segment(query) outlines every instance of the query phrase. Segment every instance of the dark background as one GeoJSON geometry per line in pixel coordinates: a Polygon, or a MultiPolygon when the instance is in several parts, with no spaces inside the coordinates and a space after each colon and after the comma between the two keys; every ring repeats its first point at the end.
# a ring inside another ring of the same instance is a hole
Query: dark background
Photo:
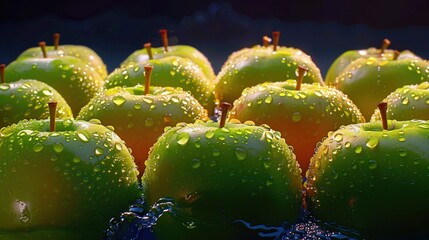
{"type": "Polygon", "coordinates": [[[409,49],[424,58],[429,58],[428,38],[429,34],[429,1],[419,0],[400,1],[372,0],[350,1],[346,0],[254,1],[188,1],[184,0],[180,1],[98,0],[94,1],[86,0],[59,0],[54,2],[48,1],[7,1],[2,3],[2,11],[0,15],[0,61],[7,64],[12,61],[25,49],[36,45],[40,41],[45,40],[48,44],[52,44],[52,33],[61,32],[61,43],[85,45],[95,50],[105,61],[110,71],[119,66],[120,62],[135,50],[140,49],[145,42],[151,42],[155,46],[161,45],[158,29],[168,28],[170,44],[192,45],[205,54],[212,62],[217,73],[230,53],[244,47],[260,44],[262,36],[277,30],[281,31],[280,44],[299,48],[310,55],[324,73],[335,58],[345,50],[366,48],[380,45],[383,38],[389,38],[392,43],[391,47],[400,50],[409,49]]]}

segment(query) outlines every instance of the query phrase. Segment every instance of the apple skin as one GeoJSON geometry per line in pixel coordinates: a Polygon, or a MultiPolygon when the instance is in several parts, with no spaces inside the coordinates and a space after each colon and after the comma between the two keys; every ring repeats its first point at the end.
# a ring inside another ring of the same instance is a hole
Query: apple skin
{"type": "Polygon", "coordinates": [[[14,61],[7,66],[5,72],[5,77],[9,83],[23,79],[33,79],[44,82],[52,87],[60,93],[72,109],[74,116],[76,116],[82,107],[86,105],[89,101],[103,86],[103,80],[93,68],[86,64],[81,60],[77,58],[68,56],[56,58],[28,58],[14,61]]]}
{"type": "Polygon", "coordinates": [[[133,159],[123,141],[113,132],[104,126],[83,121],[74,121],[70,119],[56,120],[56,132],[49,132],[50,120],[24,120],[0,130],[0,158],[3,162],[0,166],[0,206],[0,224],[2,231],[0,235],[6,235],[7,239],[25,236],[29,239],[59,239],[55,236],[60,236],[64,239],[71,239],[77,236],[81,239],[101,239],[110,219],[124,210],[141,195],[137,176],[138,172],[133,159]]]}
{"type": "MultiPolygon", "coordinates": [[[[88,64],[88,66],[94,68],[97,73],[99,74],[102,79],[106,78],[108,74],[108,71],[106,66],[102,59],[95,51],[88,47],[80,45],[59,45],[57,50],[54,49],[54,46],[46,46],[47,56],[50,58],[61,57],[66,56],[70,56],[78,58],[88,64]]],[[[43,58],[43,54],[39,46],[27,49],[18,56],[17,60],[20,60],[28,58],[43,58]]]]}
{"type": "Polygon", "coordinates": [[[117,68],[109,75],[105,82],[104,87],[108,89],[117,86],[124,86],[131,87],[141,83],[145,76],[144,69],[144,65],[150,65],[154,67],[151,74],[151,86],[174,87],[179,87],[186,91],[189,91],[208,112],[210,116],[214,111],[216,104],[214,94],[214,83],[206,77],[198,66],[190,60],[185,58],[172,56],[159,59],[154,59],[139,63],[135,65],[130,65],[124,68],[117,68]]]}
{"type": "Polygon", "coordinates": [[[215,93],[217,102],[233,102],[239,97],[241,93],[246,87],[250,87],[265,82],[272,82],[285,81],[296,77],[296,70],[298,66],[303,66],[309,69],[302,82],[309,83],[319,83],[323,85],[323,79],[321,75],[320,70],[312,60],[310,56],[300,50],[295,48],[278,47],[276,52],[270,47],[263,47],[259,46],[249,50],[245,50],[243,54],[232,54],[233,60],[228,61],[221,70],[217,76],[216,81],[215,93]]]}
{"type": "Polygon", "coordinates": [[[429,143],[429,122],[424,120],[402,121],[388,120],[389,130],[383,130],[380,122],[375,122],[349,125],[329,134],[321,144],[312,159],[305,184],[307,192],[307,203],[310,211],[317,218],[326,222],[334,222],[339,225],[370,234],[395,235],[407,233],[418,233],[426,230],[426,220],[429,213],[428,201],[429,197],[428,187],[429,183],[429,151],[427,147],[429,143]]]}
{"type": "Polygon", "coordinates": [[[35,80],[20,80],[15,82],[0,84],[0,105],[2,106],[0,109],[0,128],[16,123],[24,119],[45,119],[49,117],[49,111],[48,102],[53,101],[57,102],[57,118],[69,118],[73,117],[71,109],[62,96],[54,89],[45,83],[35,80]]]}
{"type": "Polygon", "coordinates": [[[144,95],[144,86],[138,85],[137,86],[128,88],[116,87],[105,90],[96,95],[86,106],[81,109],[77,119],[84,120],[96,119],[100,120],[103,125],[109,125],[114,127],[114,131],[123,139],[128,147],[132,149],[132,153],[141,175],[144,171],[145,167],[144,162],[147,159],[149,150],[163,132],[165,127],[170,126],[174,126],[180,122],[193,122],[198,119],[207,119],[206,110],[188,93],[178,88],[164,87],[150,87],[150,94],[144,95]]]}
{"type": "MultiPolygon", "coordinates": [[[[168,46],[168,52],[165,52],[164,47],[152,48],[151,49],[154,59],[161,59],[167,57],[181,57],[186,58],[190,60],[200,67],[202,71],[205,75],[210,81],[214,81],[216,76],[210,62],[205,55],[195,48],[191,46],[185,45],[177,45],[173,46],[168,46]]],[[[146,48],[135,51],[122,62],[121,65],[122,68],[131,65],[135,65],[139,63],[145,62],[149,60],[149,57],[146,48]]]]}
{"type": "Polygon", "coordinates": [[[429,81],[429,62],[422,60],[409,59],[385,60],[371,57],[367,59],[358,59],[354,61],[345,68],[335,80],[333,86],[346,94],[356,105],[361,111],[364,117],[369,120],[380,102],[392,92],[405,85],[418,84],[425,81],[429,81]]]}
{"type": "Polygon", "coordinates": [[[228,122],[223,128],[219,128],[219,123],[198,121],[193,124],[181,124],[166,131],[158,140],[151,150],[142,179],[143,190],[146,202],[150,206],[162,198],[169,198],[177,203],[176,208],[178,215],[166,214],[159,218],[154,228],[155,233],[158,239],[196,239],[237,239],[234,234],[234,226],[230,226],[235,220],[242,220],[255,224],[263,223],[269,226],[279,226],[286,221],[291,224],[297,221],[302,204],[302,185],[299,167],[292,151],[277,132],[265,127],[256,126],[250,122],[243,124],[228,122]],[[192,219],[196,227],[191,229],[183,227],[183,219],[192,219]]]}
{"type": "MultiPolygon", "coordinates": [[[[416,119],[429,120],[429,82],[423,82],[417,85],[407,85],[397,89],[386,97],[382,102],[386,102],[389,107],[387,110],[387,119],[404,120],[409,120],[416,119]]],[[[377,108],[371,118],[371,121],[380,121],[381,119],[380,112],[378,108],[377,108]]]]}
{"type": "MultiPolygon", "coordinates": [[[[335,59],[329,68],[327,72],[324,80],[327,85],[331,85],[335,82],[335,78],[352,62],[355,60],[362,58],[366,59],[371,57],[375,58],[384,59],[392,59],[394,55],[395,50],[389,49],[384,50],[383,54],[381,54],[381,50],[376,48],[367,48],[369,49],[353,50],[349,50],[345,52],[335,59]]],[[[398,59],[422,59],[416,55],[412,52],[408,50],[405,50],[400,52],[398,59]]]]}
{"type": "Polygon", "coordinates": [[[300,90],[296,90],[296,80],[289,80],[284,82],[264,83],[245,89],[240,97],[234,102],[234,106],[231,110],[230,117],[243,121],[249,120],[254,121],[257,125],[266,124],[280,133],[285,139],[287,144],[292,146],[298,162],[304,174],[308,167],[310,160],[314,153],[316,146],[328,132],[336,130],[341,126],[365,121],[359,110],[348,97],[338,90],[333,88],[316,84],[302,84],[300,90]]]}

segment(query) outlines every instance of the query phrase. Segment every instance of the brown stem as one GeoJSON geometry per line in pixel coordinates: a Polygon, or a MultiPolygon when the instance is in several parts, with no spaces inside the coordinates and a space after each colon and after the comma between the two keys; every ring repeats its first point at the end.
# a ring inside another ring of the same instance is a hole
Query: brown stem
{"type": "Polygon", "coordinates": [[[60,34],[59,33],[55,33],[53,34],[54,50],[58,50],[59,42],[60,38],[60,34]]]}
{"type": "Polygon", "coordinates": [[[279,41],[280,33],[279,31],[275,31],[272,33],[273,39],[273,51],[276,51],[278,46],[279,41]]]}
{"type": "Polygon", "coordinates": [[[144,46],[145,50],[146,49],[148,56],[150,60],[153,59],[153,56],[151,48],[151,43],[145,43],[144,46]]]}
{"type": "Polygon", "coordinates": [[[400,54],[401,53],[397,50],[394,50],[393,55],[394,53],[393,58],[393,60],[397,60],[400,54]]]}
{"type": "Polygon", "coordinates": [[[271,41],[271,40],[272,39],[267,36],[263,36],[263,45],[264,47],[268,47],[271,41]]]}
{"type": "Polygon", "coordinates": [[[382,55],[387,48],[388,48],[391,43],[390,40],[386,39],[384,39],[380,50],[382,55]]]}
{"type": "Polygon", "coordinates": [[[40,48],[41,46],[42,53],[44,58],[47,58],[46,43],[47,42],[42,41],[40,42],[39,43],[40,48]]]}
{"type": "Polygon", "coordinates": [[[306,72],[308,71],[308,68],[307,68],[303,66],[299,66],[298,69],[298,75],[297,79],[296,90],[301,90],[301,85],[306,72]]]}
{"type": "Polygon", "coordinates": [[[147,95],[150,91],[150,87],[151,75],[153,68],[154,67],[150,65],[146,65],[144,66],[145,72],[145,84],[144,95],[147,95]]]}
{"type": "Polygon", "coordinates": [[[225,126],[226,120],[228,113],[229,109],[230,111],[231,105],[231,104],[227,102],[223,102],[220,104],[221,110],[221,117],[219,127],[222,128],[225,126]]]}
{"type": "Polygon", "coordinates": [[[57,102],[50,102],[48,103],[49,105],[50,121],[50,131],[53,132],[55,131],[56,125],[56,114],[57,102]]]}
{"type": "Polygon", "coordinates": [[[168,52],[168,42],[167,33],[167,29],[161,29],[160,32],[162,39],[162,40],[164,47],[164,51],[167,52],[168,52]]]}
{"type": "Polygon", "coordinates": [[[378,104],[378,109],[379,109],[382,121],[382,125],[384,130],[388,130],[387,117],[387,104],[386,102],[382,102],[378,104]]]}
{"type": "Polygon", "coordinates": [[[6,65],[4,64],[0,64],[0,82],[1,84],[5,83],[5,71],[6,65]]]}

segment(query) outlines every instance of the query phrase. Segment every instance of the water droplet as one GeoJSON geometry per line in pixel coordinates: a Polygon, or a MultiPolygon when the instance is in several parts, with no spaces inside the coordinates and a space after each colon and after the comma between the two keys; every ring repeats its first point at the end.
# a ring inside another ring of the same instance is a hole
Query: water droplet
{"type": "Polygon", "coordinates": [[[43,144],[37,143],[33,146],[33,151],[35,152],[39,152],[43,150],[44,146],[43,144]]]}
{"type": "Polygon", "coordinates": [[[404,149],[399,149],[399,154],[402,158],[403,157],[407,156],[407,151],[404,149]]]}
{"type": "Polygon", "coordinates": [[[403,142],[407,139],[406,138],[402,136],[401,137],[400,136],[398,140],[399,142],[403,142]]]}
{"type": "Polygon", "coordinates": [[[178,142],[178,144],[183,146],[186,145],[190,138],[190,135],[186,132],[181,132],[178,136],[177,144],[178,142]]]}
{"type": "Polygon", "coordinates": [[[42,93],[47,96],[51,96],[54,94],[50,91],[52,90],[46,89],[45,89],[41,91],[43,92],[42,93]]]}
{"type": "Polygon", "coordinates": [[[429,129],[429,124],[425,123],[421,123],[423,124],[419,124],[418,127],[425,129],[429,129]]]}
{"type": "Polygon", "coordinates": [[[362,151],[362,146],[361,145],[357,145],[354,149],[355,153],[360,154],[362,151]]]}
{"type": "Polygon", "coordinates": [[[76,156],[73,157],[73,162],[75,163],[79,163],[81,161],[80,157],[76,156]]]}
{"type": "Polygon", "coordinates": [[[402,104],[407,105],[409,103],[409,99],[406,97],[402,100],[402,104]]]}
{"type": "Polygon", "coordinates": [[[371,149],[373,149],[377,146],[379,142],[378,138],[372,137],[370,137],[366,144],[367,147],[371,149]]]}
{"type": "Polygon", "coordinates": [[[196,169],[200,167],[201,163],[200,159],[193,159],[192,162],[192,168],[196,169]]]}
{"type": "Polygon", "coordinates": [[[213,149],[213,153],[212,151],[213,156],[219,156],[220,154],[220,150],[218,149],[213,149]]]}
{"type": "Polygon", "coordinates": [[[301,121],[302,117],[300,113],[298,112],[296,112],[292,114],[292,120],[293,122],[297,122],[301,121]]]}
{"type": "Polygon", "coordinates": [[[214,135],[215,134],[213,130],[210,130],[206,132],[205,135],[206,138],[211,139],[214,135]]]}
{"type": "Polygon", "coordinates": [[[88,138],[85,133],[81,132],[77,132],[77,135],[80,140],[84,142],[88,142],[89,141],[88,138]]]}
{"type": "Polygon", "coordinates": [[[247,157],[247,153],[244,149],[240,148],[236,148],[235,150],[235,154],[238,160],[243,160],[247,157]]]}
{"type": "Polygon", "coordinates": [[[271,94],[270,96],[269,94],[265,100],[265,103],[269,104],[272,103],[273,98],[272,98],[271,94]]]}
{"type": "Polygon", "coordinates": [[[4,84],[0,85],[0,90],[1,90],[5,91],[9,89],[11,87],[8,85],[2,85],[4,84]]]}
{"type": "Polygon", "coordinates": [[[369,169],[373,169],[377,168],[378,165],[376,161],[374,160],[369,160],[368,165],[368,167],[369,169]]]}
{"type": "Polygon", "coordinates": [[[60,143],[55,143],[53,146],[55,152],[59,153],[63,151],[64,150],[64,146],[60,143]]]}
{"type": "Polygon", "coordinates": [[[125,103],[126,99],[122,96],[114,96],[112,100],[113,101],[115,105],[120,106],[125,103]]]}
{"type": "Polygon", "coordinates": [[[350,142],[346,142],[344,146],[347,148],[348,148],[352,145],[351,144],[350,142]]]}
{"type": "Polygon", "coordinates": [[[343,135],[341,133],[337,133],[336,135],[335,133],[334,139],[335,141],[340,142],[343,140],[343,135]]]}
{"type": "Polygon", "coordinates": [[[145,125],[146,127],[150,127],[154,125],[154,122],[152,118],[147,118],[145,121],[145,125]]]}
{"type": "Polygon", "coordinates": [[[118,151],[121,151],[122,149],[122,144],[118,143],[117,144],[116,142],[115,147],[118,151]]]}
{"type": "Polygon", "coordinates": [[[98,156],[102,155],[104,152],[104,150],[102,148],[98,147],[95,149],[95,155],[98,156]]]}

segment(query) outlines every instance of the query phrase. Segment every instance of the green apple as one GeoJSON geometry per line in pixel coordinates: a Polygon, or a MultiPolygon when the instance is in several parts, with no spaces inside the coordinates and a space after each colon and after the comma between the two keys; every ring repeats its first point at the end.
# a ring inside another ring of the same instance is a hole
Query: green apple
{"type": "Polygon", "coordinates": [[[264,83],[245,89],[242,94],[235,102],[229,117],[244,121],[249,120],[253,121],[258,125],[267,124],[273,129],[280,132],[288,144],[292,146],[298,162],[304,173],[308,168],[310,160],[314,153],[316,146],[329,131],[337,130],[340,126],[355,123],[365,122],[359,110],[349,98],[337,89],[317,84],[311,84],[301,83],[306,69],[302,67],[298,67],[299,75],[298,80],[289,80],[282,82],[264,83]]]}
{"type": "Polygon", "coordinates": [[[64,240],[79,239],[101,239],[110,219],[124,210],[141,195],[137,176],[138,172],[131,155],[124,143],[114,132],[101,125],[83,121],[75,121],[71,119],[55,120],[52,113],[51,118],[46,120],[24,120],[0,130],[0,186],[0,239],[64,240]]]}
{"type": "Polygon", "coordinates": [[[231,54],[232,59],[227,62],[216,77],[216,83],[215,92],[217,101],[220,102],[224,101],[229,102],[235,101],[246,87],[250,87],[265,82],[272,82],[283,81],[296,77],[296,70],[298,66],[304,66],[308,68],[308,72],[304,78],[304,83],[317,83],[324,85],[320,70],[312,60],[311,57],[299,49],[288,47],[281,47],[277,46],[279,33],[275,32],[273,39],[273,43],[272,47],[263,47],[259,46],[245,50],[240,54],[231,54]]]}
{"type": "MultiPolygon", "coordinates": [[[[426,227],[426,220],[429,213],[429,193],[428,189],[429,179],[429,122],[425,120],[400,121],[392,120],[387,121],[384,116],[384,125],[380,121],[367,123],[347,125],[336,131],[330,133],[320,145],[312,159],[307,175],[307,180],[305,184],[307,192],[307,203],[310,211],[317,218],[325,222],[333,222],[338,225],[357,230],[371,236],[388,236],[400,239],[406,239],[409,233],[416,234],[422,233],[427,234],[426,227]]],[[[374,240],[381,237],[369,237],[374,240]]]]}
{"type": "MultiPolygon", "coordinates": [[[[47,56],[58,58],[56,57],[70,56],[78,58],[87,63],[89,67],[93,68],[100,76],[103,80],[108,74],[107,68],[101,57],[93,50],[87,46],[79,45],[59,45],[59,33],[54,33],[54,46],[46,46],[47,56]]],[[[19,55],[17,59],[20,60],[28,58],[39,58],[43,57],[43,53],[40,51],[40,47],[33,47],[26,50],[19,55]]]]}
{"type": "MultiPolygon", "coordinates": [[[[211,64],[204,54],[192,46],[184,45],[168,46],[167,30],[164,29],[160,30],[164,46],[157,48],[152,48],[152,53],[153,59],[160,59],[173,56],[181,57],[189,59],[196,64],[210,81],[214,81],[215,77],[215,74],[211,64]]],[[[150,59],[148,52],[146,47],[135,51],[130,55],[121,63],[121,67],[126,67],[129,65],[134,65],[138,63],[145,62],[150,59]]]]}
{"type": "MultiPolygon", "coordinates": [[[[137,85],[136,86],[124,88],[119,86],[105,90],[96,95],[80,112],[76,119],[89,120],[94,118],[100,120],[102,124],[113,126],[116,132],[125,142],[127,146],[131,149],[141,175],[144,171],[145,167],[144,163],[148,156],[149,150],[163,132],[165,127],[170,126],[174,126],[180,122],[193,122],[198,119],[207,119],[206,110],[199,104],[197,100],[188,93],[179,88],[165,87],[153,87],[137,85]]],[[[151,66],[146,66],[145,76],[150,78],[151,66]]]]}
{"type": "Polygon", "coordinates": [[[86,105],[89,101],[103,86],[103,80],[95,70],[83,61],[77,58],[69,56],[62,56],[64,57],[26,58],[19,60],[15,60],[6,67],[5,76],[9,83],[23,79],[32,79],[44,82],[52,87],[62,95],[72,109],[74,115],[76,116],[82,107],[86,105]]]}
{"type": "Polygon", "coordinates": [[[153,66],[151,81],[151,85],[155,86],[170,87],[180,87],[185,91],[189,91],[193,97],[195,97],[202,106],[207,109],[210,115],[214,112],[215,104],[216,106],[214,95],[214,83],[206,77],[198,66],[190,60],[181,57],[170,56],[159,59],[155,59],[149,60],[122,68],[115,69],[106,79],[104,86],[107,89],[117,86],[124,86],[131,87],[140,83],[143,75],[144,75],[144,66],[149,65],[153,66]]]}
{"type": "Polygon", "coordinates": [[[333,86],[346,94],[356,105],[361,111],[361,112],[368,121],[376,108],[378,103],[398,88],[407,85],[418,84],[425,81],[429,81],[429,62],[424,60],[407,58],[408,59],[383,59],[371,57],[366,59],[362,58],[356,60],[349,64],[339,75],[335,80],[333,86]]]}
{"type": "MultiPolygon", "coordinates": [[[[291,150],[279,133],[267,127],[257,126],[249,122],[243,124],[236,122],[226,122],[221,120],[221,123],[197,121],[193,124],[181,124],[166,131],[158,140],[151,150],[142,179],[143,190],[146,202],[150,206],[160,199],[167,198],[172,199],[176,204],[176,213],[166,213],[160,217],[154,227],[154,232],[158,239],[237,239],[233,223],[237,221],[243,221],[255,224],[263,223],[269,226],[280,226],[286,222],[290,224],[296,222],[302,205],[302,187],[299,167],[291,150]],[[192,219],[191,227],[183,221],[192,219]]],[[[226,117],[225,110],[222,116],[226,117]]]]}
{"type": "MultiPolygon", "coordinates": [[[[335,59],[329,68],[326,74],[325,78],[325,82],[327,85],[331,85],[335,82],[335,78],[352,62],[357,59],[362,58],[369,58],[371,57],[383,59],[392,59],[394,54],[396,50],[388,49],[390,42],[388,39],[384,39],[381,48],[379,49],[372,47],[372,48],[356,50],[349,50],[345,52],[335,59]]],[[[405,50],[400,52],[398,59],[412,58],[413,59],[421,59],[412,52],[408,50],[405,50]]]]}
{"type": "MultiPolygon", "coordinates": [[[[390,106],[387,110],[387,116],[389,119],[402,120],[421,119],[425,120],[429,120],[429,82],[422,82],[424,83],[413,85],[407,85],[397,89],[386,97],[382,102],[386,102],[390,106]]],[[[381,119],[380,110],[377,108],[371,118],[371,121],[377,121],[381,119]]]]}

